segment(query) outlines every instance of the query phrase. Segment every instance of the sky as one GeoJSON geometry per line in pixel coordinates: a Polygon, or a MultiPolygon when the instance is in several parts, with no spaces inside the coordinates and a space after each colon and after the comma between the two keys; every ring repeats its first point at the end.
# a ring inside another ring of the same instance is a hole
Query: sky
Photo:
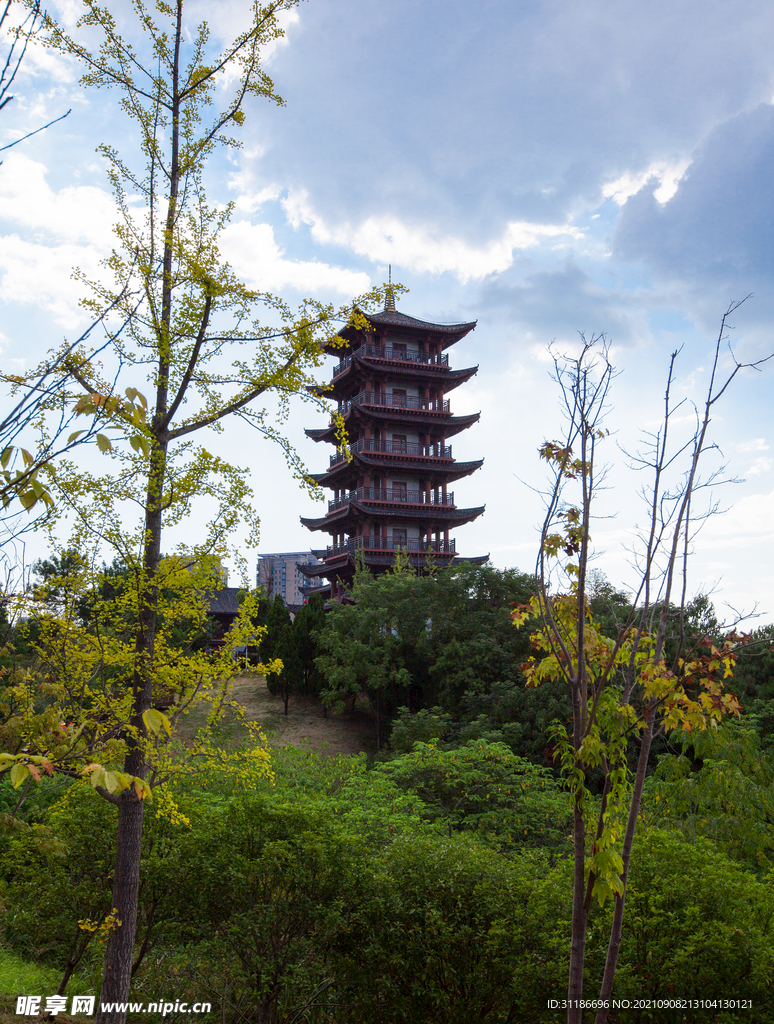
{"type": "MultiPolygon", "coordinates": [[[[387,265],[408,289],[398,308],[414,317],[442,323],[477,320],[477,328],[451,351],[452,366],[480,366],[475,379],[451,394],[454,414],[481,411],[480,424],[453,439],[456,459],[486,458],[482,471],[455,484],[458,505],[487,504],[486,514],[456,532],[458,552],[489,554],[496,567],[534,568],[545,472],[535,452],[544,439],[561,435],[562,421],[548,345],[561,354],[577,351],[579,333],[607,335],[617,375],[611,393],[604,457],[610,469],[594,529],[596,565],[622,588],[634,580],[632,545],[646,513],[637,493],[644,482],[627,457],[658,424],[670,353],[679,348],[676,390],[701,405],[720,318],[730,302],[754,294],[733,316],[731,336],[738,359],[748,363],[774,352],[774,9],[762,0],[710,5],[693,0],[509,2],[310,0],[285,17],[286,36],[271,47],[266,65],[287,105],[248,104],[241,151],[216,157],[208,184],[211,197],[236,204],[221,250],[247,283],[297,301],[308,295],[340,303],[387,279],[387,265]]],[[[72,108],[65,120],[0,156],[0,342],[6,367],[27,366],[84,323],[73,266],[93,272],[111,247],[114,209],[97,145],[131,146],[133,138],[112,94],[82,89],[77,66],[42,50],[29,50],[11,103],[0,115],[0,146],[72,108]]],[[[774,621],[774,500],[773,362],[741,373],[713,412],[708,472],[722,466],[737,480],[705,494],[723,513],[708,520],[695,540],[689,590],[711,593],[721,617],[758,607],[759,623],[774,621]]],[[[287,475],[281,453],[237,428],[222,443],[250,466],[262,526],[261,551],[303,550],[326,540],[301,528],[297,517],[323,514],[287,475]]],[[[192,20],[208,18],[214,42],[229,40],[245,23],[242,0],[191,3],[192,20]]],[[[293,414],[286,427],[312,472],[326,467],[329,452],[305,438],[303,428],[325,424],[307,405],[293,414]]],[[[77,0],[56,0],[48,9],[71,27],[81,10],[77,0]]],[[[687,404],[681,428],[692,425],[687,404]]],[[[129,4],[112,6],[125,18],[129,4]]]]}

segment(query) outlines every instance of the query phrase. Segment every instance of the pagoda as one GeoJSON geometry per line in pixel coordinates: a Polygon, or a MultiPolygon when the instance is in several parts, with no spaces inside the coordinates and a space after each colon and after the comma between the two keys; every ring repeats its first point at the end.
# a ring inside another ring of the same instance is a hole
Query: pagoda
{"type": "MultiPolygon", "coordinates": [[[[374,574],[389,569],[398,551],[406,551],[411,564],[421,572],[430,560],[438,567],[457,561],[485,562],[488,555],[462,559],[449,531],[479,517],[486,507],[458,508],[449,484],[478,470],[484,461],[456,462],[448,439],[478,422],[480,413],[454,417],[448,394],[473,376],[479,367],[452,370],[446,350],[475,328],[476,322],[447,325],[423,321],[396,311],[392,288],[388,288],[384,312],[363,315],[367,326],[349,326],[338,336],[346,345],[326,348],[327,353],[341,356],[329,386],[318,391],[335,399],[347,430],[348,448],[335,447],[326,472],[311,475],[318,484],[334,491],[324,518],[300,518],[309,530],[329,532],[332,541],[326,549],[314,552],[322,559],[321,564],[298,566],[311,583],[302,591],[340,599],[345,596],[353,578],[357,553],[374,574]]],[[[336,424],[332,421],[327,427],[305,430],[310,439],[337,444],[336,424]]]]}

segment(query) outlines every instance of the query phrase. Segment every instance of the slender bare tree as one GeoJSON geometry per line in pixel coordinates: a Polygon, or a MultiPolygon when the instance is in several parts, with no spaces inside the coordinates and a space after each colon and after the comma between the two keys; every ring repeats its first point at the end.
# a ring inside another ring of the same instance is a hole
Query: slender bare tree
{"type": "Polygon", "coordinates": [[[527,671],[529,686],[557,678],[568,685],[572,702],[572,725],[555,727],[554,737],[565,778],[574,795],[574,871],[567,1022],[581,1023],[587,923],[592,901],[613,899],[614,909],[596,1024],[604,1024],[616,974],[631,857],[648,761],[654,738],[677,728],[713,728],[724,714],[739,713],[738,700],[723,687],[731,673],[740,639],[731,631],[720,646],[707,637],[688,635],[685,623],[689,555],[697,523],[718,510],[712,498],[698,515],[699,494],[722,481],[722,470],[700,475],[708,451],[717,448],[708,435],[713,411],[739,373],[766,362],[740,363],[729,346],[731,366],[722,371],[729,319],[742,303],[734,302],[723,315],[714,351],[706,394],[690,437],[674,442],[675,410],[684,404],[673,399],[677,351],[670,359],[661,428],[647,436],[645,451],[635,456],[635,468],[649,473],[647,524],[636,560],[637,580],[630,613],[613,640],[603,635],[589,610],[592,525],[602,473],[598,452],[608,433],[603,424],[614,371],[604,337],[583,338],[579,357],[555,357],[555,374],[567,423],[563,438],[543,444],[541,454],[552,472],[536,570],[537,592],[530,605],[514,611],[514,622],[537,621],[533,642],[540,657],[531,658],[527,671]],[[595,802],[586,781],[591,769],[603,776],[601,799],[595,802]],[[628,769],[632,742],[637,748],[635,770],[628,769]]]}

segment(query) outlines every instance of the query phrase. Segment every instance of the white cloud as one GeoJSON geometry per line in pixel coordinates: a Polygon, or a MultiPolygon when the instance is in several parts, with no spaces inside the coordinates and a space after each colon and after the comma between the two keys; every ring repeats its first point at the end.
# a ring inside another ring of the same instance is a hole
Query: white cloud
{"type": "Polygon", "coordinates": [[[745,473],[746,476],[757,476],[770,471],[773,465],[772,460],[766,457],[759,457],[745,473]]]}
{"type": "MultiPolygon", "coordinates": [[[[17,81],[22,85],[29,79],[41,78],[48,79],[50,83],[56,83],[60,86],[74,82],[78,76],[79,68],[77,62],[73,59],[46,49],[42,45],[36,46],[32,45],[28,47],[19,70],[17,81]]],[[[59,93],[51,93],[55,95],[62,95],[59,93]]]]}
{"type": "Polygon", "coordinates": [[[102,252],[94,246],[64,244],[51,246],[27,241],[13,234],[0,237],[0,291],[6,301],[41,306],[52,311],[57,322],[68,329],[76,326],[84,318],[77,312],[78,288],[72,281],[73,266],[79,266],[91,277],[97,276],[102,252]]]}
{"type": "Polygon", "coordinates": [[[277,291],[288,286],[307,294],[322,290],[333,290],[348,297],[367,291],[370,287],[370,281],[367,274],[312,261],[299,261],[287,259],[274,238],[273,228],[267,224],[253,224],[243,220],[228,225],[221,236],[220,245],[221,252],[237,273],[251,285],[262,290],[277,291]]]}
{"type": "MultiPolygon", "coordinates": [[[[774,540],[774,523],[771,516],[771,509],[774,502],[774,492],[766,494],[754,494],[743,497],[732,506],[729,511],[710,519],[706,524],[700,535],[701,548],[705,550],[731,549],[750,546],[759,549],[764,542],[774,540]]],[[[769,560],[759,558],[756,563],[756,568],[760,570],[763,561],[769,560]]]]}
{"type": "Polygon", "coordinates": [[[765,443],[765,438],[756,438],[744,443],[740,443],[736,445],[738,451],[742,452],[769,451],[769,445],[765,443]]]}
{"type": "Polygon", "coordinates": [[[550,348],[545,343],[534,343],[529,346],[529,353],[531,361],[535,363],[540,363],[552,366],[554,362],[554,357],[550,348]]]}
{"type": "Polygon", "coordinates": [[[117,219],[117,211],[112,198],[107,192],[94,186],[68,186],[55,193],[46,182],[47,167],[21,154],[13,154],[5,160],[0,168],[0,217],[25,229],[31,229],[41,236],[52,236],[72,243],[79,242],[101,246],[106,252],[112,244],[112,228],[117,219]]]}
{"type": "Polygon", "coordinates": [[[0,284],[4,301],[39,305],[52,311],[58,323],[70,329],[82,320],[77,307],[80,289],[72,281],[72,269],[77,266],[93,277],[100,273],[99,260],[109,252],[113,242],[112,227],[117,218],[116,208],[109,194],[93,186],[68,186],[55,193],[46,182],[46,166],[21,154],[12,154],[0,168],[0,217],[7,225],[5,234],[0,240],[0,284]]]}
{"type": "MultiPolygon", "coordinates": [[[[35,303],[51,310],[60,324],[71,329],[81,320],[77,305],[80,289],[72,283],[72,269],[78,265],[92,278],[100,274],[99,260],[109,252],[114,240],[112,229],[118,213],[110,194],[94,186],[69,186],[54,192],[46,182],[46,166],[23,155],[13,155],[0,168],[0,218],[14,227],[0,239],[0,270],[4,299],[26,304],[35,303]]],[[[273,292],[289,286],[307,294],[331,290],[350,297],[370,289],[369,275],[323,263],[287,259],[275,241],[272,226],[241,221],[227,226],[221,238],[221,250],[234,268],[250,285],[273,292]]],[[[240,197],[239,208],[251,211],[279,195],[279,188],[271,185],[258,192],[240,197]]]]}
{"type": "Polygon", "coordinates": [[[53,5],[58,12],[58,18],[60,22],[66,29],[71,30],[75,28],[79,19],[83,16],[83,5],[77,0],[56,0],[55,4],[53,5]]]}
{"type": "MultiPolygon", "coordinates": [[[[464,283],[506,270],[512,264],[514,250],[533,248],[546,239],[583,238],[580,230],[569,225],[547,225],[521,221],[508,223],[501,236],[483,245],[476,246],[453,236],[439,234],[424,226],[407,225],[389,214],[371,216],[357,226],[346,223],[330,226],[312,208],[305,192],[292,192],[281,202],[290,223],[296,229],[302,224],[309,224],[313,237],[320,243],[344,246],[359,255],[381,263],[393,262],[421,272],[437,273],[452,272],[464,283]]],[[[562,247],[565,242],[552,247],[562,247]]]]}
{"type": "Polygon", "coordinates": [[[285,10],[278,13],[277,20],[279,26],[285,34],[270,42],[262,49],[262,61],[265,65],[269,64],[280,48],[287,46],[289,42],[288,31],[291,27],[299,23],[300,17],[297,10],[285,10]]]}
{"type": "Polygon", "coordinates": [[[691,158],[669,161],[654,161],[644,171],[637,173],[629,171],[603,187],[602,193],[605,198],[612,198],[617,205],[623,206],[630,197],[638,192],[652,179],[657,179],[660,184],[652,194],[661,205],[666,204],[675,194],[681,180],[691,163],[691,158]]]}
{"type": "MultiPolygon", "coordinates": [[[[242,193],[236,200],[234,205],[237,210],[252,213],[256,212],[264,203],[277,200],[282,192],[278,185],[270,185],[254,193],[242,193]]],[[[229,188],[240,188],[241,186],[238,180],[233,181],[229,180],[229,188]]],[[[239,178],[235,174],[234,179],[239,178]]]]}

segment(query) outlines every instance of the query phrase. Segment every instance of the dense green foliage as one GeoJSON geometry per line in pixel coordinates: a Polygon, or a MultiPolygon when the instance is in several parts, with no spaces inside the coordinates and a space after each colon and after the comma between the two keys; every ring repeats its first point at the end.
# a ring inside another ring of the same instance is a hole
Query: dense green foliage
{"type": "MultiPolygon", "coordinates": [[[[774,880],[770,875],[761,880],[733,864],[708,841],[699,839],[693,844],[674,832],[644,831],[635,847],[631,887],[627,900],[629,922],[624,934],[621,971],[616,980],[616,990],[623,998],[645,996],[662,999],[676,994],[689,998],[734,999],[744,995],[757,1001],[759,1010],[771,1017],[771,979],[774,966],[774,880]]],[[[707,1020],[707,1012],[684,1019],[707,1020]]],[[[652,1020],[662,1020],[663,1016],[654,1014],[652,1020]]]]}
{"type": "Polygon", "coordinates": [[[758,731],[764,747],[774,747],[774,624],[755,629],[750,635],[748,647],[740,654],[736,667],[734,682],[743,707],[758,731]]]}
{"type": "Polygon", "coordinates": [[[498,848],[510,848],[534,845],[547,849],[566,849],[566,837],[571,822],[571,806],[567,795],[548,771],[514,755],[505,744],[476,740],[454,749],[442,751],[433,743],[416,743],[413,751],[379,766],[376,770],[391,779],[399,786],[416,793],[422,800],[427,817],[447,824],[449,837],[455,829],[469,831],[498,848]]]}
{"type": "MultiPolygon", "coordinates": [[[[561,993],[566,980],[570,862],[563,828],[568,798],[544,770],[518,758],[505,746],[478,741],[453,750],[419,743],[413,752],[370,766],[365,757],[315,755],[290,748],[275,752],[273,781],[257,778],[239,787],[210,765],[175,790],[179,811],[158,805],[149,810],[143,849],[141,905],[132,998],[151,1000],[166,992],[181,1000],[213,1000],[218,1017],[232,1024],[245,1020],[278,1024],[464,1024],[468,1022],[557,1024],[562,1014],[547,1007],[547,995],[561,993]]],[[[626,1022],[769,1022],[769,994],[774,978],[774,876],[760,876],[732,860],[709,839],[649,826],[638,840],[629,898],[631,926],[625,933],[616,997],[752,998],[754,1010],[722,1015],[630,1012],[626,1022]]],[[[88,786],[74,782],[48,807],[30,803],[30,816],[44,820],[0,835],[0,891],[4,943],[11,951],[64,972],[80,950],[70,990],[84,991],[98,979],[103,940],[98,926],[108,908],[112,811],[88,786]]],[[[607,913],[597,908],[591,916],[588,970],[598,972],[604,959],[607,913]]]]}
{"type": "Polygon", "coordinates": [[[678,739],[678,752],[663,754],[656,770],[648,781],[646,813],[650,820],[678,827],[692,841],[698,836],[709,838],[730,856],[757,871],[774,869],[774,755],[761,749],[761,739],[749,722],[731,720],[715,731],[681,735],[678,739]]]}
{"type": "Polygon", "coordinates": [[[558,686],[526,691],[520,667],[529,653],[529,631],[514,629],[508,615],[514,605],[526,601],[532,589],[532,577],[516,571],[462,564],[419,577],[408,568],[374,578],[364,572],[355,578],[354,603],[333,606],[319,635],[320,654],[316,661],[328,685],[322,697],[334,708],[361,697],[369,702],[376,723],[377,746],[382,747],[401,706],[414,713],[440,707],[447,718],[446,737],[458,743],[477,738],[505,742],[516,754],[548,764],[545,730],[554,718],[566,718],[570,707],[558,686]]]}
{"type": "MultiPolygon", "coordinates": [[[[146,811],[132,999],[151,1001],[168,992],[181,1001],[211,1001],[224,1024],[469,1024],[559,1024],[565,1014],[546,1003],[566,989],[572,872],[570,796],[557,779],[545,727],[567,713],[557,691],[525,690],[519,668],[528,653],[528,637],[509,623],[510,606],[528,593],[528,577],[467,566],[421,578],[405,572],[359,583],[362,601],[327,615],[312,601],[291,620],[281,601],[261,601],[256,621],[269,627],[259,656],[284,659],[279,696],[324,694],[330,704],[381,697],[389,747],[379,757],[315,755],[290,748],[272,752],[272,778],[228,769],[212,760],[178,781],[146,811]]],[[[648,782],[631,874],[615,998],[752,998],[752,1010],[628,1012],[625,1024],[769,1024],[774,973],[774,764],[759,717],[746,717],[705,733],[683,733],[662,749],[648,782]]],[[[85,784],[60,778],[34,785],[11,825],[19,794],[7,781],[0,786],[4,829],[0,834],[0,947],[58,979],[51,985],[71,993],[97,989],[102,968],[113,871],[114,810],[85,784]]],[[[589,992],[599,983],[606,953],[611,907],[592,906],[586,948],[589,992]]],[[[594,599],[613,632],[626,601],[599,579],[594,599]]],[[[755,692],[766,696],[762,657],[755,692]]]]}

